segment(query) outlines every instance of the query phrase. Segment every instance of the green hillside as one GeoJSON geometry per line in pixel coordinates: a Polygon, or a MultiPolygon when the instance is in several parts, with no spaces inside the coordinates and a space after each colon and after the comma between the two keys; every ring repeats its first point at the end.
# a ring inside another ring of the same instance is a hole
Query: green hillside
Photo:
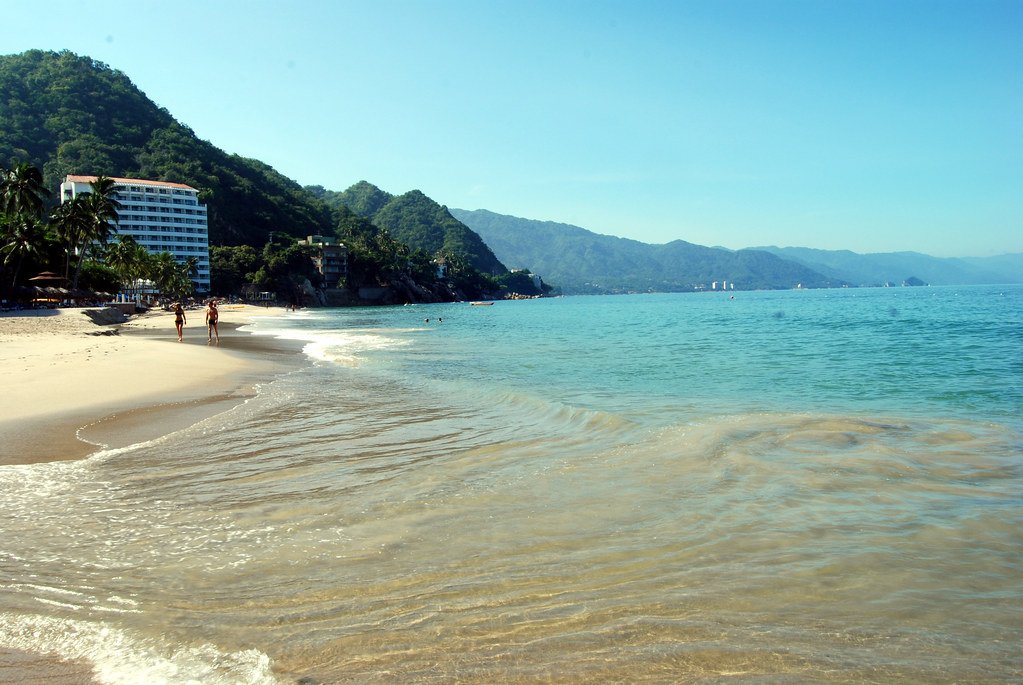
{"type": "Polygon", "coordinates": [[[484,273],[499,275],[508,271],[480,236],[464,224],[453,217],[447,209],[416,189],[398,196],[392,195],[365,181],[360,181],[341,193],[322,192],[321,196],[334,208],[342,206],[371,221],[377,226],[388,231],[392,237],[411,247],[429,254],[459,255],[475,268],[484,273]]]}
{"type": "MultiPolygon", "coordinates": [[[[23,165],[42,170],[42,186],[50,192],[49,204],[56,203],[56,190],[67,174],[150,179],[188,184],[198,189],[208,209],[212,285],[217,292],[237,292],[247,284],[274,291],[293,302],[301,300],[301,283],[317,277],[295,239],[311,235],[338,235],[349,245],[349,264],[359,267],[339,283],[322,283],[327,289],[341,285],[352,292],[347,301],[360,302],[360,288],[386,289],[389,295],[377,301],[434,301],[468,296],[479,297],[511,283],[484,275],[508,273],[478,236],[449,215],[446,209],[417,190],[394,197],[363,181],[343,193],[316,186],[305,189],[260,161],[232,155],[196,137],[192,131],[146,97],[126,75],[92,59],[65,52],[32,51],[0,57],[0,170],[23,165]],[[438,253],[448,257],[447,278],[441,283],[430,261],[438,253]],[[376,223],[354,221],[346,202],[376,223]]],[[[50,225],[25,248],[27,269],[52,265],[60,248],[50,225]]],[[[0,267],[11,288],[17,285],[18,271],[0,267]]],[[[5,225],[5,246],[15,250],[13,227],[5,225]]],[[[40,218],[53,207],[41,207],[40,218]]]]}
{"type": "Polygon", "coordinates": [[[184,183],[199,189],[209,209],[210,243],[263,245],[272,230],[298,237],[316,233],[332,233],[331,214],[326,204],[292,181],[261,162],[229,154],[196,137],[193,132],[147,98],[124,74],[91,59],[66,52],[29,51],[24,54],[0,56],[0,165],[10,166],[25,161],[43,170],[45,186],[55,191],[67,174],[144,178],[184,183]]]}

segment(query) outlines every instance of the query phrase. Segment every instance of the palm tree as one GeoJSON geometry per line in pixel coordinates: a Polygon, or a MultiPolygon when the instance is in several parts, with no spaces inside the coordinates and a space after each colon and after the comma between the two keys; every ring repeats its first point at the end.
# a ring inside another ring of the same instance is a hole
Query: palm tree
{"type": "Polygon", "coordinates": [[[36,218],[26,213],[16,215],[13,219],[7,221],[8,232],[0,249],[0,254],[4,255],[3,264],[5,268],[16,258],[16,264],[11,284],[12,288],[15,287],[24,256],[40,253],[40,248],[44,241],[45,229],[42,223],[36,218]]]}
{"type": "Polygon", "coordinates": [[[189,257],[182,262],[174,262],[173,267],[169,269],[167,276],[168,280],[165,292],[169,294],[173,294],[180,299],[192,294],[195,288],[192,279],[198,272],[198,260],[194,257],[189,257]]]}
{"type": "Polygon", "coordinates": [[[138,295],[143,280],[152,277],[153,265],[154,260],[148,251],[131,236],[123,235],[118,237],[117,242],[107,249],[105,258],[106,262],[121,278],[124,289],[134,296],[138,295]]]}
{"type": "Polygon", "coordinates": [[[5,269],[17,254],[17,264],[12,281],[12,288],[15,283],[23,259],[26,254],[39,251],[44,239],[44,234],[40,227],[39,220],[42,214],[43,200],[48,194],[43,184],[42,174],[37,168],[27,163],[20,163],[11,169],[0,167],[0,237],[2,241],[0,248],[4,254],[3,265],[5,269]],[[35,241],[32,245],[25,241],[35,241]]]}
{"type": "Polygon", "coordinates": [[[194,278],[198,276],[198,260],[195,256],[190,256],[180,265],[179,276],[179,295],[183,296],[192,294],[195,289],[194,278]]]}
{"type": "Polygon", "coordinates": [[[76,289],[81,270],[90,246],[94,242],[105,244],[109,238],[111,231],[111,224],[117,221],[120,204],[114,197],[115,189],[115,183],[113,179],[104,176],[100,176],[91,183],[92,191],[86,195],[83,201],[88,222],[80,241],[81,251],[72,283],[72,289],[76,289]]]}
{"type": "Polygon", "coordinates": [[[162,294],[169,295],[176,294],[178,264],[173,255],[169,252],[164,251],[153,255],[151,277],[162,294]]]}
{"type": "Polygon", "coordinates": [[[71,255],[76,253],[83,237],[87,232],[90,221],[86,209],[84,195],[80,195],[59,205],[50,214],[50,224],[54,229],[59,240],[65,247],[65,279],[69,277],[71,255]]]}
{"type": "Polygon", "coordinates": [[[198,275],[198,258],[194,256],[191,256],[186,258],[182,265],[182,274],[188,279],[195,279],[198,275]]]}
{"type": "Polygon", "coordinates": [[[11,169],[0,168],[0,212],[12,216],[25,214],[35,217],[41,216],[43,212],[44,199],[50,195],[49,191],[45,188],[42,175],[38,168],[22,161],[11,169]]]}

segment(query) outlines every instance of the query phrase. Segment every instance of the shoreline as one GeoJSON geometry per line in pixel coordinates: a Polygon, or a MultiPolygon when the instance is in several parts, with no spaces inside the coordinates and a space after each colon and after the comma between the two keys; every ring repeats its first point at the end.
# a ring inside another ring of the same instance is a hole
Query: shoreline
{"type": "MultiPolygon", "coordinates": [[[[151,311],[119,324],[95,323],[96,307],[0,314],[0,358],[6,371],[0,381],[0,395],[13,400],[0,424],[0,465],[26,464],[84,458],[101,449],[123,447],[187,427],[208,416],[225,411],[255,394],[255,386],[300,363],[300,345],[237,331],[254,317],[284,315],[285,308],[261,308],[248,305],[221,306],[220,343],[207,343],[205,323],[185,327],[183,343],[177,341],[172,312],[151,311]]],[[[202,322],[203,310],[191,310],[192,318],[202,322]]]]}
{"type": "MultiPolygon", "coordinates": [[[[285,315],[286,309],[226,305],[221,307],[220,344],[210,344],[200,336],[207,331],[204,323],[185,328],[183,343],[178,343],[172,312],[152,311],[120,323],[106,324],[93,308],[6,313],[0,314],[0,358],[5,372],[0,378],[0,394],[11,406],[0,423],[0,467],[83,459],[103,449],[124,447],[184,429],[209,416],[226,411],[256,394],[255,386],[301,364],[301,345],[237,331],[254,317],[285,315]]],[[[99,682],[91,664],[81,659],[65,659],[59,654],[0,648],[0,679],[28,683],[50,683],[66,685],[93,685],[99,682]]],[[[204,317],[202,310],[191,311],[200,323],[204,317]]]]}

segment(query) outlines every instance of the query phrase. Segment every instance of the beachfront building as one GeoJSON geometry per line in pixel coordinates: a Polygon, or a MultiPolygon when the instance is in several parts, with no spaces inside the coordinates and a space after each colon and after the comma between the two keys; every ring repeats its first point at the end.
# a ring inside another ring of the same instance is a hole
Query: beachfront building
{"type": "MultiPolygon", "coordinates": [[[[120,205],[117,223],[112,229],[113,235],[129,235],[151,253],[169,252],[180,263],[191,257],[196,259],[199,271],[193,278],[197,295],[210,292],[210,270],[207,207],[198,201],[198,190],[183,184],[138,179],[114,178],[115,198],[120,205]]],[[[96,176],[68,175],[60,187],[61,202],[70,200],[79,194],[92,192],[91,183],[96,180],[96,176]]]]}
{"type": "Polygon", "coordinates": [[[347,247],[334,238],[317,235],[308,236],[306,240],[300,241],[301,244],[313,247],[311,258],[317,271],[323,278],[324,287],[333,288],[338,287],[339,281],[347,275],[348,263],[348,256],[347,247]]]}

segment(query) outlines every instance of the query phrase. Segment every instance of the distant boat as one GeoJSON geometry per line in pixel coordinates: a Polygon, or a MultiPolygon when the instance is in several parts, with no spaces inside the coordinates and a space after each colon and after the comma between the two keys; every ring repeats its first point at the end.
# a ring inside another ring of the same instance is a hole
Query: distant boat
{"type": "Polygon", "coordinates": [[[495,303],[493,302],[477,301],[473,301],[469,303],[473,306],[491,306],[495,303]]]}

